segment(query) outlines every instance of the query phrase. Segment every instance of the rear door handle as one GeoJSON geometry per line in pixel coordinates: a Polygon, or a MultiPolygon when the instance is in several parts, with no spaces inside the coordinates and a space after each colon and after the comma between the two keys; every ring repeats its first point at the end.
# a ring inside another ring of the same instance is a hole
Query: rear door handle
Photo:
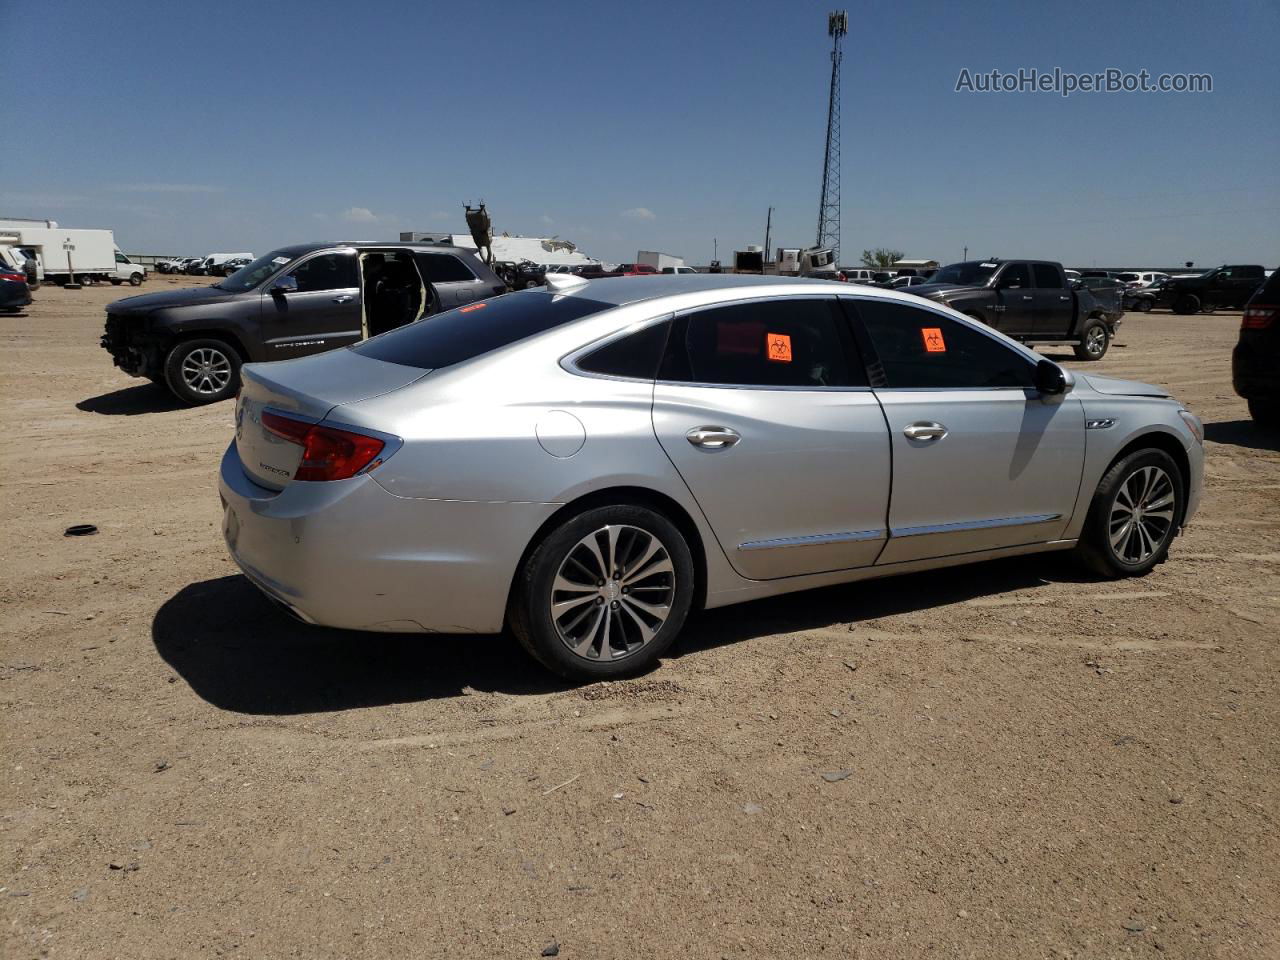
{"type": "Polygon", "coordinates": [[[341,296],[334,297],[332,302],[340,304],[348,303],[354,300],[354,295],[339,295],[341,296]]]}
{"type": "Polygon", "coordinates": [[[686,435],[687,440],[694,446],[708,450],[716,450],[725,449],[734,445],[741,439],[740,434],[729,428],[721,426],[701,426],[689,430],[686,435]]]}
{"type": "Polygon", "coordinates": [[[911,424],[904,429],[904,434],[909,440],[932,441],[944,438],[948,432],[946,427],[938,423],[925,421],[911,424]]]}
{"type": "Polygon", "coordinates": [[[1029,301],[1033,300],[1033,296],[1029,295],[1025,295],[1021,298],[1025,301],[1029,301]]]}

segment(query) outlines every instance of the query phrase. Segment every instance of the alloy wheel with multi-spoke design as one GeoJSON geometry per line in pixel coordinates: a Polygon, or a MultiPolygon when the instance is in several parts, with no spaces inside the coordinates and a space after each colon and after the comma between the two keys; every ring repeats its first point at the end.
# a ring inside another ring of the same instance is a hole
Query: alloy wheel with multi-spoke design
{"type": "Polygon", "coordinates": [[[1085,348],[1091,356],[1100,356],[1105,351],[1107,336],[1105,329],[1099,325],[1090,328],[1086,334],[1085,348]]]}
{"type": "Polygon", "coordinates": [[[1173,480],[1165,470],[1158,466],[1150,465],[1135,469],[1120,485],[1111,506],[1107,531],[1112,551],[1119,560],[1126,564],[1135,565],[1144,563],[1164,545],[1174,528],[1176,504],[1176,493],[1173,480]]]}
{"type": "Polygon", "coordinates": [[[560,639],[575,656],[591,661],[608,662],[630,657],[653,641],[670,616],[677,586],[675,565],[667,548],[653,533],[638,526],[611,523],[586,534],[567,552],[552,582],[550,602],[551,618],[560,639]]]}
{"type": "Polygon", "coordinates": [[[202,347],[191,350],[183,359],[181,367],[181,375],[186,386],[195,393],[204,396],[212,396],[226,389],[232,379],[233,369],[230,358],[219,349],[208,347],[202,347]]]}

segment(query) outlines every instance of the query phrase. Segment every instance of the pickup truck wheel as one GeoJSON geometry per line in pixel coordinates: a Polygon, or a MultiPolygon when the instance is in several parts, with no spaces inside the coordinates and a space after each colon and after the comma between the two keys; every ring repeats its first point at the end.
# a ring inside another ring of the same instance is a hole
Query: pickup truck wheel
{"type": "Polygon", "coordinates": [[[1135,302],[1136,311],[1145,313],[1150,311],[1152,308],[1152,302],[1147,299],[1141,299],[1135,302]]]}
{"type": "Polygon", "coordinates": [[[1280,427],[1280,398],[1253,398],[1248,400],[1248,407],[1251,417],[1259,427],[1270,428],[1280,427]]]}
{"type": "Polygon", "coordinates": [[[118,278],[111,278],[109,282],[113,285],[121,285],[122,281],[118,278]]]}
{"type": "Polygon", "coordinates": [[[1173,311],[1178,314],[1183,315],[1188,315],[1196,313],[1200,308],[1201,304],[1198,298],[1189,294],[1183,294],[1177,298],[1173,304],[1173,311]]]}
{"type": "Polygon", "coordinates": [[[129,278],[130,285],[136,286],[140,286],[143,281],[143,275],[134,272],[129,278]]]}
{"type": "Polygon", "coordinates": [[[234,349],[222,341],[214,339],[198,339],[179,343],[170,350],[164,363],[164,379],[171,392],[181,400],[191,405],[201,405],[220,401],[235,395],[239,387],[241,359],[234,349]]]}
{"type": "Polygon", "coordinates": [[[1092,318],[1086,322],[1082,333],[1081,342],[1074,347],[1075,354],[1078,359],[1088,361],[1096,361],[1102,359],[1109,346],[1110,337],[1107,326],[1100,319],[1092,318]]]}
{"type": "Polygon", "coordinates": [[[1079,558],[1092,570],[1104,576],[1114,578],[1144,575],[1166,558],[1169,547],[1180,524],[1184,507],[1181,471],[1172,458],[1162,450],[1149,448],[1136,451],[1111,467],[1101,481],[1093,498],[1077,550],[1079,558]]]}

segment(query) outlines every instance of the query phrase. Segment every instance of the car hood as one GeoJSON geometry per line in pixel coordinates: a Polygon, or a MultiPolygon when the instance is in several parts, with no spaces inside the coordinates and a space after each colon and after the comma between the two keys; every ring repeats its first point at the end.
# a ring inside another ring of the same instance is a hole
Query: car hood
{"type": "Polygon", "coordinates": [[[1080,379],[1084,379],[1094,391],[1107,395],[1130,396],[1171,397],[1170,393],[1165,389],[1143,382],[1127,380],[1092,374],[1083,375],[1077,374],[1080,379]]]}
{"type": "Polygon", "coordinates": [[[210,286],[167,291],[125,298],[109,304],[107,308],[108,312],[117,314],[128,313],[139,314],[148,313],[165,308],[198,305],[221,301],[238,295],[232,292],[216,289],[210,286]]]}

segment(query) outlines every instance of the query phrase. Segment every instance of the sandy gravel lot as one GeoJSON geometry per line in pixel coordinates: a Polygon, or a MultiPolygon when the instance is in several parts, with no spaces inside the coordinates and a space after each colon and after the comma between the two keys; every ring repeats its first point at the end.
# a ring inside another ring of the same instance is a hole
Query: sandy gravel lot
{"type": "MultiPolygon", "coordinates": [[[[1168,385],[1208,423],[1207,495],[1200,515],[1160,569],[1138,582],[1093,582],[1061,558],[1030,558],[805,593],[698,616],[675,655],[644,679],[572,689],[551,680],[506,639],[345,635],[289,622],[237,575],[221,544],[215,470],[230,431],[231,405],[180,409],[161,390],[118,373],[98,345],[104,305],[130,288],[42,289],[25,317],[0,316],[0,415],[8,442],[0,475],[4,576],[0,594],[0,899],[3,957],[534,957],[555,943],[562,958],[1067,957],[1275,958],[1280,955],[1280,443],[1257,432],[1230,388],[1229,355],[1240,316],[1131,315],[1099,371],[1168,385]],[[99,536],[68,540],[61,531],[77,521],[98,524],[99,536]]],[[[141,293],[189,282],[152,278],[141,293]]]]}

